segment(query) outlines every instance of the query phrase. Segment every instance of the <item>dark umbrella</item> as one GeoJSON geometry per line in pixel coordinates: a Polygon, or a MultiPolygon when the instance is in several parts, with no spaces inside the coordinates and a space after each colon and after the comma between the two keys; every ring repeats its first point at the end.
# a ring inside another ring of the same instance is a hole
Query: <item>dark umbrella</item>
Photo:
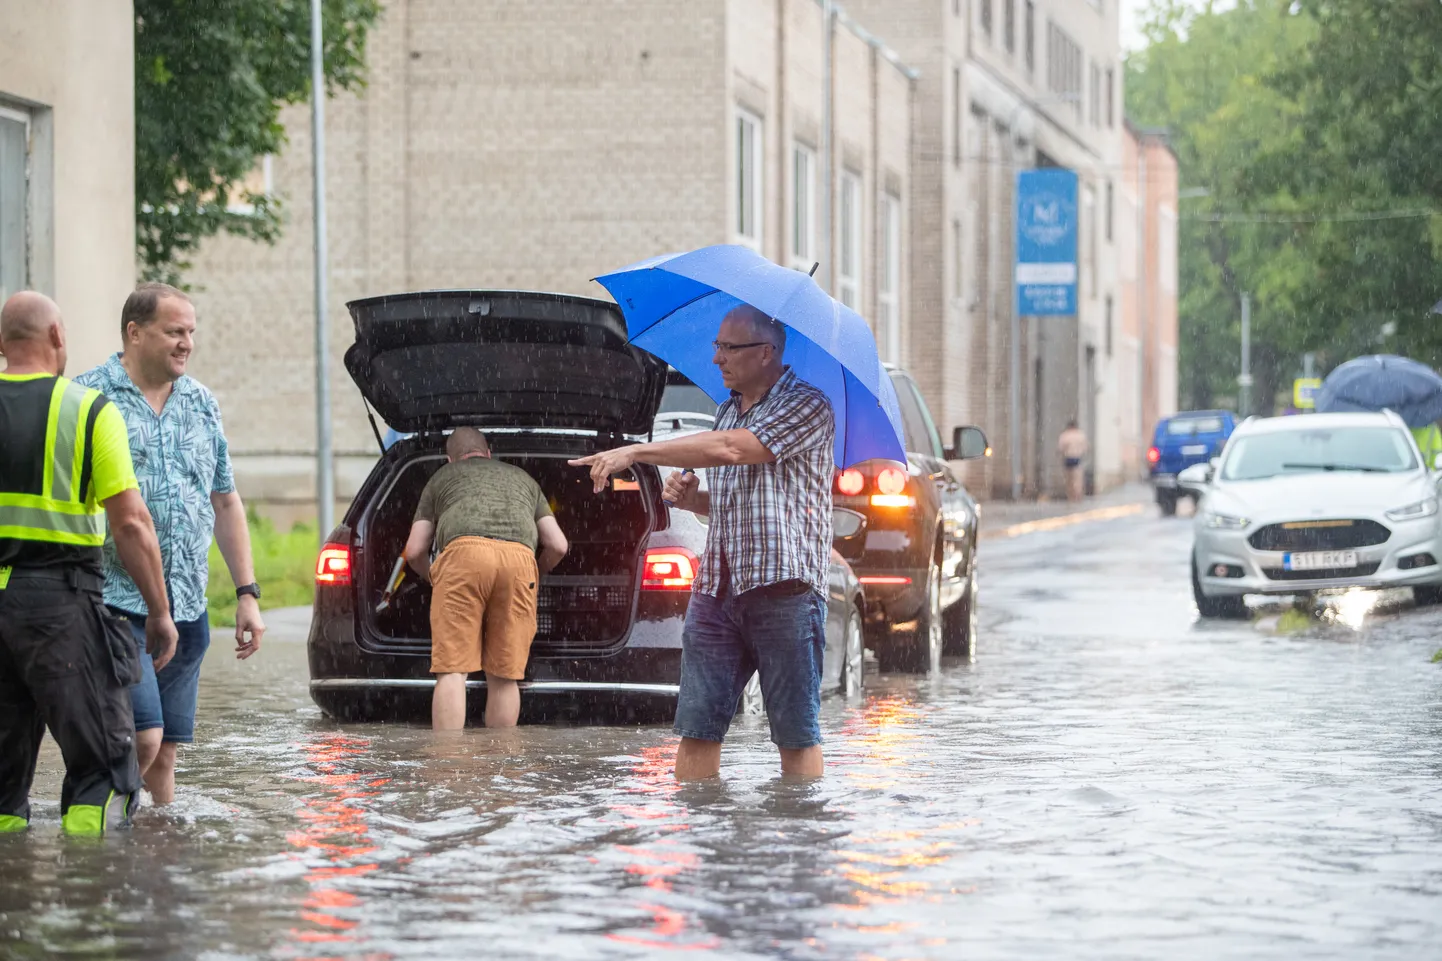
{"type": "Polygon", "coordinates": [[[1393,410],[1411,427],[1423,427],[1442,418],[1442,378],[1430,367],[1412,359],[1394,355],[1369,355],[1351,360],[1334,369],[1324,381],[1316,397],[1316,410],[1323,413],[1393,410]]]}

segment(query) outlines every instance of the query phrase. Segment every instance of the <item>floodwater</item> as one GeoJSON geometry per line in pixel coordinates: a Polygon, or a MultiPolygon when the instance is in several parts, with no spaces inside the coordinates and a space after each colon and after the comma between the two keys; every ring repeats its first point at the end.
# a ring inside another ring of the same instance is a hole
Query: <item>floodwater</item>
{"type": "Polygon", "coordinates": [[[535,727],[438,739],[417,726],[337,726],[309,704],[300,639],[276,636],[254,660],[237,664],[219,639],[206,665],[197,745],[183,754],[179,801],[168,809],[144,808],[130,833],[93,843],[58,837],[58,764],[49,752],[37,788],[38,822],[28,835],[0,838],[0,955],[9,958],[617,958],[674,956],[730,958],[1431,958],[1442,955],[1442,666],[1427,661],[1442,640],[1442,613],[1390,602],[1369,613],[1350,600],[1292,633],[1248,624],[1194,624],[1187,581],[1188,524],[1143,514],[984,543],[983,634],[974,663],[949,663],[934,679],[871,678],[865,697],[825,705],[828,777],[811,785],[781,782],[760,720],[737,720],[720,783],[678,787],[669,774],[675,743],[665,728],[535,727]]]}

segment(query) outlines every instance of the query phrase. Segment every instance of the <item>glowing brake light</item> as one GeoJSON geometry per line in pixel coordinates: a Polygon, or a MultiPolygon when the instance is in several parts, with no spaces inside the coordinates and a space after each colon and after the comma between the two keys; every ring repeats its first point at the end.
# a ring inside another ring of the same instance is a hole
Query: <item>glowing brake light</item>
{"type": "Polygon", "coordinates": [[[317,558],[315,578],[318,585],[345,586],[351,584],[351,557],[349,545],[328,542],[321,550],[317,558]]]}
{"type": "Polygon", "coordinates": [[[660,548],[648,550],[645,556],[642,583],[642,590],[663,591],[690,591],[695,579],[699,563],[697,556],[689,551],[678,548],[660,548]]]}
{"type": "Polygon", "coordinates": [[[865,485],[865,477],[862,472],[854,468],[848,468],[839,475],[836,482],[837,493],[848,496],[856,496],[863,492],[865,485]]]}
{"type": "Polygon", "coordinates": [[[862,576],[857,579],[863,585],[868,585],[879,586],[883,585],[896,586],[904,586],[912,584],[911,578],[906,576],[890,576],[874,575],[872,576],[862,576]]]}
{"type": "Polygon", "coordinates": [[[1155,466],[1161,460],[1161,452],[1157,447],[1153,446],[1148,449],[1146,456],[1148,463],[1155,466]]]}
{"type": "Polygon", "coordinates": [[[880,471],[876,478],[876,487],[878,492],[884,495],[896,495],[905,492],[907,481],[907,473],[897,468],[889,467],[880,471]]]}

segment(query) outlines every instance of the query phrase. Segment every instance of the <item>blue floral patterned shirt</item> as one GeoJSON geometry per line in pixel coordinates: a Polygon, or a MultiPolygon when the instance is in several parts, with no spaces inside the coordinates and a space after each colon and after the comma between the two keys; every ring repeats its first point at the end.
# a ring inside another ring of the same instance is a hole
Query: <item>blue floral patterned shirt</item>
{"type": "MultiPolygon", "coordinates": [[[[218,402],[209,390],[187,375],[177,379],[161,413],[157,415],[116,356],[76,378],[77,382],[102,391],[119,410],[126,422],[134,467],[145,502],[154,520],[162,555],[167,590],[175,621],[192,621],[207,613],[208,550],[213,537],[215,517],[210,495],[236,490],[218,402]]],[[[113,538],[107,534],[104,551],[106,574],[104,601],[117,608],[142,615],[149,612],[136,585],[118,561],[113,538]]]]}

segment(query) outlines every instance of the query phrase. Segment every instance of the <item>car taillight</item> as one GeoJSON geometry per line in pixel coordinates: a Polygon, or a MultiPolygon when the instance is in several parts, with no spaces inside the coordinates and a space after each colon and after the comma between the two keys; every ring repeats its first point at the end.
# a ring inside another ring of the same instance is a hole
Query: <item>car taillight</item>
{"type": "Polygon", "coordinates": [[[861,471],[850,467],[839,474],[836,481],[836,489],[838,493],[848,496],[855,496],[861,494],[865,487],[865,476],[861,471]]]}
{"type": "Polygon", "coordinates": [[[339,543],[327,543],[320,551],[316,564],[316,583],[320,585],[335,586],[346,586],[351,584],[351,553],[348,545],[339,543]]]}
{"type": "Polygon", "coordinates": [[[689,551],[677,548],[660,548],[648,550],[645,556],[642,583],[642,590],[659,591],[690,591],[694,582],[699,564],[697,556],[689,551]]]}
{"type": "Polygon", "coordinates": [[[905,508],[915,506],[915,498],[905,493],[909,479],[906,471],[889,466],[878,473],[875,480],[876,493],[871,496],[870,503],[873,507],[905,508]]]}
{"type": "Polygon", "coordinates": [[[1148,449],[1146,456],[1148,463],[1155,466],[1161,460],[1161,452],[1157,447],[1153,446],[1148,449]]]}

